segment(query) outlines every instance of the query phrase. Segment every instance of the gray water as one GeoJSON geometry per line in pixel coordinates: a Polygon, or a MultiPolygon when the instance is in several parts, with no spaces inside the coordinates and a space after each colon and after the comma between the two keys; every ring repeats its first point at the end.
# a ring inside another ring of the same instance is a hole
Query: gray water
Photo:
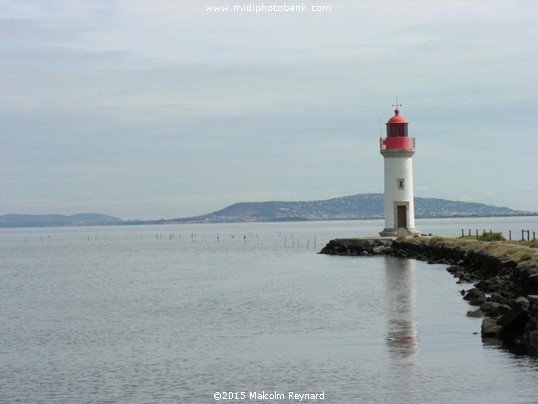
{"type": "MultiPolygon", "coordinates": [[[[430,265],[419,261],[377,257],[335,257],[316,254],[330,238],[373,235],[383,227],[381,221],[328,222],[29,229],[0,230],[0,402],[47,403],[215,403],[214,392],[246,392],[246,400],[223,400],[219,402],[291,402],[287,400],[248,400],[250,392],[307,393],[323,393],[327,403],[391,402],[452,402],[538,402],[538,359],[515,355],[497,346],[482,343],[479,333],[481,320],[464,316],[470,308],[458,292],[473,285],[458,285],[443,265],[430,265]]],[[[426,233],[461,235],[461,228],[504,230],[538,229],[538,218],[483,219],[419,220],[416,226],[426,233]]]]}

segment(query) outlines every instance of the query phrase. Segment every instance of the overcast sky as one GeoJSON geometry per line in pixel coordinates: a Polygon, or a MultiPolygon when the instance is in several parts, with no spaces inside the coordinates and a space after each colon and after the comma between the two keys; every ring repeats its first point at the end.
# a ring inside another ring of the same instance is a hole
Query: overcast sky
{"type": "MultiPolygon", "coordinates": [[[[399,97],[402,115],[410,122],[410,136],[416,137],[417,149],[414,160],[415,196],[472,201],[538,212],[538,2],[534,0],[374,0],[301,0],[306,5],[330,5],[332,11],[314,13],[254,12],[207,12],[206,5],[261,5],[262,1],[222,0],[33,0],[0,0],[0,213],[61,213],[100,212],[126,219],[151,219],[181,217],[211,212],[238,201],[314,200],[383,190],[383,159],[379,152],[380,118],[384,124],[393,114],[394,98],[399,97]]],[[[263,4],[298,5],[300,0],[273,0],[263,4]]]]}

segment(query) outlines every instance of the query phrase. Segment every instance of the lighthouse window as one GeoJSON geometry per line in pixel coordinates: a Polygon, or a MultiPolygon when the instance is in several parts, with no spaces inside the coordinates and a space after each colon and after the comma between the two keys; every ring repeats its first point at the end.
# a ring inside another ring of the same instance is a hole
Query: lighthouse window
{"type": "Polygon", "coordinates": [[[401,178],[398,178],[397,181],[397,189],[400,190],[404,190],[405,188],[405,179],[401,178]]]}

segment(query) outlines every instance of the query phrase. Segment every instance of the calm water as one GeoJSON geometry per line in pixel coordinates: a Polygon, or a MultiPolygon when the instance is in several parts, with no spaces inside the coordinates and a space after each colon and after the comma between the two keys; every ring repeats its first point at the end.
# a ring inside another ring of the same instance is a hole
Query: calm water
{"type": "MultiPolygon", "coordinates": [[[[479,333],[481,320],[464,316],[469,307],[457,291],[471,285],[458,285],[442,265],[390,258],[333,257],[315,254],[330,238],[374,234],[383,227],[381,221],[74,228],[0,230],[0,402],[109,403],[212,403],[215,391],[278,392],[325,393],[325,403],[390,402],[538,402],[538,359],[520,357],[497,347],[482,344],[479,333]]],[[[456,236],[465,228],[538,231],[538,218],[502,218],[498,219],[418,220],[417,225],[422,231],[456,236]]]]}

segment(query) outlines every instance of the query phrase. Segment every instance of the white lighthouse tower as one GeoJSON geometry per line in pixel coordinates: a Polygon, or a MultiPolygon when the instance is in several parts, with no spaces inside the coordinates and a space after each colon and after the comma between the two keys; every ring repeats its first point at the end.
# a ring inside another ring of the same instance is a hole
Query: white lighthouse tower
{"type": "Polygon", "coordinates": [[[415,227],[412,160],[412,156],[415,152],[415,138],[408,137],[408,123],[400,114],[398,100],[395,106],[395,115],[386,123],[387,129],[387,137],[380,139],[380,151],[384,158],[384,198],[385,227],[380,236],[406,236],[420,233],[415,227]]]}

